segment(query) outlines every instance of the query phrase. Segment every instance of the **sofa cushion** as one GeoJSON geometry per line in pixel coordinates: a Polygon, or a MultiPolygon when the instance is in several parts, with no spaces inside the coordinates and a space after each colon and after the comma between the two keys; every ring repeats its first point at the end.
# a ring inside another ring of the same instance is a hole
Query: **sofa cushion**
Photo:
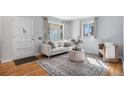
{"type": "Polygon", "coordinates": [[[60,41],[60,47],[64,47],[65,45],[66,44],[62,41],[60,41]]]}
{"type": "Polygon", "coordinates": [[[53,49],[52,48],[52,53],[56,53],[67,52],[69,49],[66,47],[58,47],[53,49]]]}
{"type": "Polygon", "coordinates": [[[52,50],[54,48],[56,48],[56,43],[51,41],[48,41],[48,44],[51,45],[52,50]]]}
{"type": "Polygon", "coordinates": [[[74,44],[70,41],[72,40],[64,40],[65,47],[69,47],[73,45],[74,44]]]}
{"type": "Polygon", "coordinates": [[[64,41],[56,41],[54,42],[53,42],[55,46],[54,48],[60,47],[64,47],[66,45],[62,42],[64,41]]]}
{"type": "Polygon", "coordinates": [[[61,47],[61,41],[57,41],[55,42],[56,48],[58,47],[61,47]]]}
{"type": "Polygon", "coordinates": [[[62,51],[63,47],[59,47],[52,49],[52,53],[58,53],[62,51]]]}
{"type": "Polygon", "coordinates": [[[68,51],[70,49],[66,47],[64,47],[60,49],[63,51],[68,51]]]}

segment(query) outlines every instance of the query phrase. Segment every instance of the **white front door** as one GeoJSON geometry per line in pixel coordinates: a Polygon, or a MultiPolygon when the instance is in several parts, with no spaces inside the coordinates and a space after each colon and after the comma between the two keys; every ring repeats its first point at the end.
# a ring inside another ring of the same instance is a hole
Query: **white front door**
{"type": "Polygon", "coordinates": [[[13,48],[14,46],[13,50],[14,52],[13,51],[14,57],[15,59],[27,57],[35,55],[34,54],[34,29],[33,20],[27,18],[19,17],[15,17],[14,20],[14,37],[13,44],[14,44],[13,48]]]}

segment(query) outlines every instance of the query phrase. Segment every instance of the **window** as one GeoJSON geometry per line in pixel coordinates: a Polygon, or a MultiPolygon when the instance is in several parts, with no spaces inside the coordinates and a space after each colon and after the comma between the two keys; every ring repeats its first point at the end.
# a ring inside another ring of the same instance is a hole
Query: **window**
{"type": "Polygon", "coordinates": [[[63,40],[63,24],[51,23],[49,23],[48,35],[48,39],[51,41],[56,41],[63,40]]]}
{"type": "Polygon", "coordinates": [[[94,28],[94,24],[92,22],[91,24],[87,23],[85,24],[83,24],[83,36],[85,36],[89,37],[93,36],[94,28]]]}
{"type": "Polygon", "coordinates": [[[89,20],[82,21],[81,28],[81,32],[83,37],[95,37],[95,31],[96,33],[95,29],[96,31],[95,27],[96,27],[95,23],[95,19],[87,19],[89,20]]]}

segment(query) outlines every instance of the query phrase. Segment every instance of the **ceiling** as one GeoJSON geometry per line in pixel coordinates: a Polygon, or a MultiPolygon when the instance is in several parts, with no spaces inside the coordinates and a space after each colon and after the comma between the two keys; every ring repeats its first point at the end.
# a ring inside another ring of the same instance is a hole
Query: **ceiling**
{"type": "Polygon", "coordinates": [[[83,19],[91,16],[53,16],[53,17],[63,20],[70,21],[78,19],[83,19]]]}

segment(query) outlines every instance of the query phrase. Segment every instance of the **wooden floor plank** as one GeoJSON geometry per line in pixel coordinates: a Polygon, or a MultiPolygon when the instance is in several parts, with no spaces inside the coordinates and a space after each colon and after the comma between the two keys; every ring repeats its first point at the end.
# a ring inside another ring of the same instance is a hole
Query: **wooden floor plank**
{"type": "Polygon", "coordinates": [[[110,76],[119,76],[123,75],[123,71],[122,60],[120,58],[119,61],[115,63],[111,62],[109,62],[108,67],[109,71],[108,69],[107,75],[110,76]]]}
{"type": "MultiPolygon", "coordinates": [[[[37,64],[36,61],[31,62],[16,66],[14,62],[13,60],[13,62],[9,62],[1,64],[0,65],[0,76],[48,76],[48,73],[37,64]]],[[[40,60],[42,57],[39,57],[40,60]]]]}

